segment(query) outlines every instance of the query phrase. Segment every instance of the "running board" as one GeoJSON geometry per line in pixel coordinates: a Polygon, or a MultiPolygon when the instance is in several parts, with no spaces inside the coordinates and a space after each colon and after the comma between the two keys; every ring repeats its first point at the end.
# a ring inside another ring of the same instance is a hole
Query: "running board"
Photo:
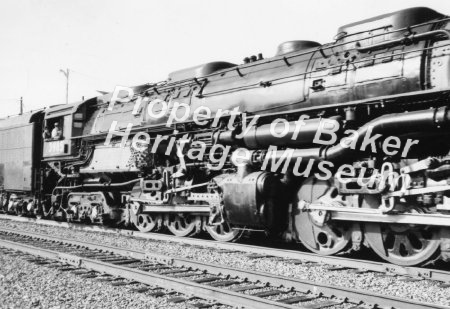
{"type": "Polygon", "coordinates": [[[424,225],[443,226],[450,226],[450,215],[436,214],[430,214],[416,213],[412,214],[400,213],[383,213],[375,209],[337,209],[324,209],[327,207],[323,207],[322,211],[324,210],[330,212],[330,220],[352,221],[365,222],[387,223],[406,224],[424,225]]]}

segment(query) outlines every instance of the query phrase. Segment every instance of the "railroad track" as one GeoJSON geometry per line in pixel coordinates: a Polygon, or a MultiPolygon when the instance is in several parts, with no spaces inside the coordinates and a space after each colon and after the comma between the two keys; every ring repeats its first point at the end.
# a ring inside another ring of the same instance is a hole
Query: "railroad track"
{"type": "Polygon", "coordinates": [[[77,241],[35,233],[17,231],[12,229],[0,228],[0,246],[6,250],[13,250],[37,257],[36,263],[55,265],[65,270],[84,275],[88,278],[99,277],[105,281],[120,282],[124,285],[140,283],[148,285],[155,285],[166,290],[154,289],[154,296],[160,296],[173,291],[184,294],[172,297],[169,301],[179,303],[199,299],[206,300],[197,302],[193,306],[199,308],[211,307],[219,304],[252,308],[323,308],[345,304],[354,309],[363,308],[449,308],[444,306],[440,306],[359,290],[278,276],[271,274],[232,268],[164,255],[154,254],[147,252],[130,250],[87,242],[77,241]]]}
{"type": "Polygon", "coordinates": [[[388,263],[366,260],[362,260],[335,256],[320,256],[316,254],[294,250],[290,250],[235,243],[220,242],[194,238],[178,237],[157,233],[146,233],[125,229],[111,228],[93,225],[82,225],[74,223],[61,222],[46,220],[39,220],[31,218],[12,216],[0,214],[0,219],[4,219],[21,222],[30,222],[43,225],[67,228],[79,231],[90,232],[99,232],[113,234],[117,234],[129,237],[161,241],[168,241],[181,243],[193,246],[208,247],[217,250],[240,251],[258,256],[282,258],[287,259],[300,260],[304,262],[326,264],[330,265],[330,270],[332,271],[353,269],[358,272],[374,272],[381,275],[392,276],[396,276],[405,281],[424,280],[424,279],[442,282],[441,286],[446,287],[450,286],[450,272],[445,270],[431,268],[417,267],[408,267],[400,266],[388,263]]]}

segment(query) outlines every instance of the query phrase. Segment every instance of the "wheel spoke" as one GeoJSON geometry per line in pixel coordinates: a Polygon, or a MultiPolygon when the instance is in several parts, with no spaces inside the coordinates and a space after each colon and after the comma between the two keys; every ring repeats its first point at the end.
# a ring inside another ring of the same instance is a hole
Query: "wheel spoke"
{"type": "Polygon", "coordinates": [[[149,232],[153,230],[156,226],[156,222],[158,222],[154,219],[153,215],[145,214],[139,214],[137,218],[137,223],[135,224],[139,231],[144,232],[149,232]]]}
{"type": "MultiPolygon", "coordinates": [[[[313,217],[318,217],[319,212],[309,213],[311,212],[300,212],[294,216],[293,222],[294,234],[298,236],[298,240],[309,250],[316,253],[324,255],[333,255],[345,250],[351,246],[351,227],[343,225],[317,224],[313,217]]],[[[313,177],[311,177],[304,181],[297,194],[299,201],[303,201],[307,203],[313,203],[325,195],[330,194],[333,190],[332,182],[319,180],[313,177]]]]}
{"type": "Polygon", "coordinates": [[[188,217],[181,217],[183,216],[177,214],[173,216],[169,216],[169,221],[167,227],[171,233],[172,232],[175,235],[180,237],[191,236],[197,232],[196,226],[198,221],[199,221],[199,217],[190,218],[188,217]]]}
{"type": "Polygon", "coordinates": [[[390,226],[386,224],[372,223],[367,223],[365,226],[365,237],[372,249],[383,259],[395,264],[407,266],[421,265],[433,259],[439,252],[440,242],[439,229],[425,231],[423,227],[403,225],[394,225],[390,226]]]}
{"type": "Polygon", "coordinates": [[[222,223],[215,225],[206,225],[206,229],[207,231],[213,239],[224,242],[228,242],[235,241],[241,237],[243,233],[243,231],[242,230],[232,229],[228,223],[226,222],[222,222],[222,223]]]}

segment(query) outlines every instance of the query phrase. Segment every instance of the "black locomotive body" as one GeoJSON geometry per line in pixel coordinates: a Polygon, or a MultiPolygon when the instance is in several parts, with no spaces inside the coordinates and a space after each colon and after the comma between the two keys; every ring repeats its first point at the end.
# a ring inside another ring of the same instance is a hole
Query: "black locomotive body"
{"type": "Polygon", "coordinates": [[[215,240],[233,241],[246,230],[266,231],[288,240],[300,241],[309,249],[320,254],[335,254],[368,246],[387,261],[403,265],[418,265],[440,258],[450,258],[450,129],[450,18],[427,8],[411,8],[340,27],[334,43],[324,45],[309,41],[292,41],[281,44],[273,58],[249,57],[240,65],[224,62],[214,62],[175,72],[164,82],[147,84],[105,95],[74,104],[61,105],[0,122],[0,171],[3,183],[2,205],[6,211],[79,221],[134,225],[141,231],[147,232],[165,227],[178,236],[191,236],[205,229],[215,240]],[[60,133],[52,136],[48,130],[58,126],[60,133]]]}

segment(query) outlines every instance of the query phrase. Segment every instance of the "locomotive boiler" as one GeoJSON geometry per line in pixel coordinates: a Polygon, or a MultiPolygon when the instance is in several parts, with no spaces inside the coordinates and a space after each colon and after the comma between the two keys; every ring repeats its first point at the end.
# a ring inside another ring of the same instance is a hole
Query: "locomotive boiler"
{"type": "Polygon", "coordinates": [[[61,105],[0,121],[0,171],[3,188],[2,201],[4,211],[77,221],[134,226],[144,233],[164,228],[178,236],[191,236],[205,230],[217,241],[234,241],[247,230],[263,231],[287,241],[297,241],[315,253],[329,255],[370,247],[383,259],[401,265],[418,265],[450,257],[450,109],[450,18],[428,8],[411,8],[350,24],[339,28],[334,41],[325,45],[309,41],[291,41],[280,44],[274,57],[250,56],[240,65],[227,62],[213,62],[171,73],[166,81],[119,89],[111,93],[73,104],[61,105]]]}

